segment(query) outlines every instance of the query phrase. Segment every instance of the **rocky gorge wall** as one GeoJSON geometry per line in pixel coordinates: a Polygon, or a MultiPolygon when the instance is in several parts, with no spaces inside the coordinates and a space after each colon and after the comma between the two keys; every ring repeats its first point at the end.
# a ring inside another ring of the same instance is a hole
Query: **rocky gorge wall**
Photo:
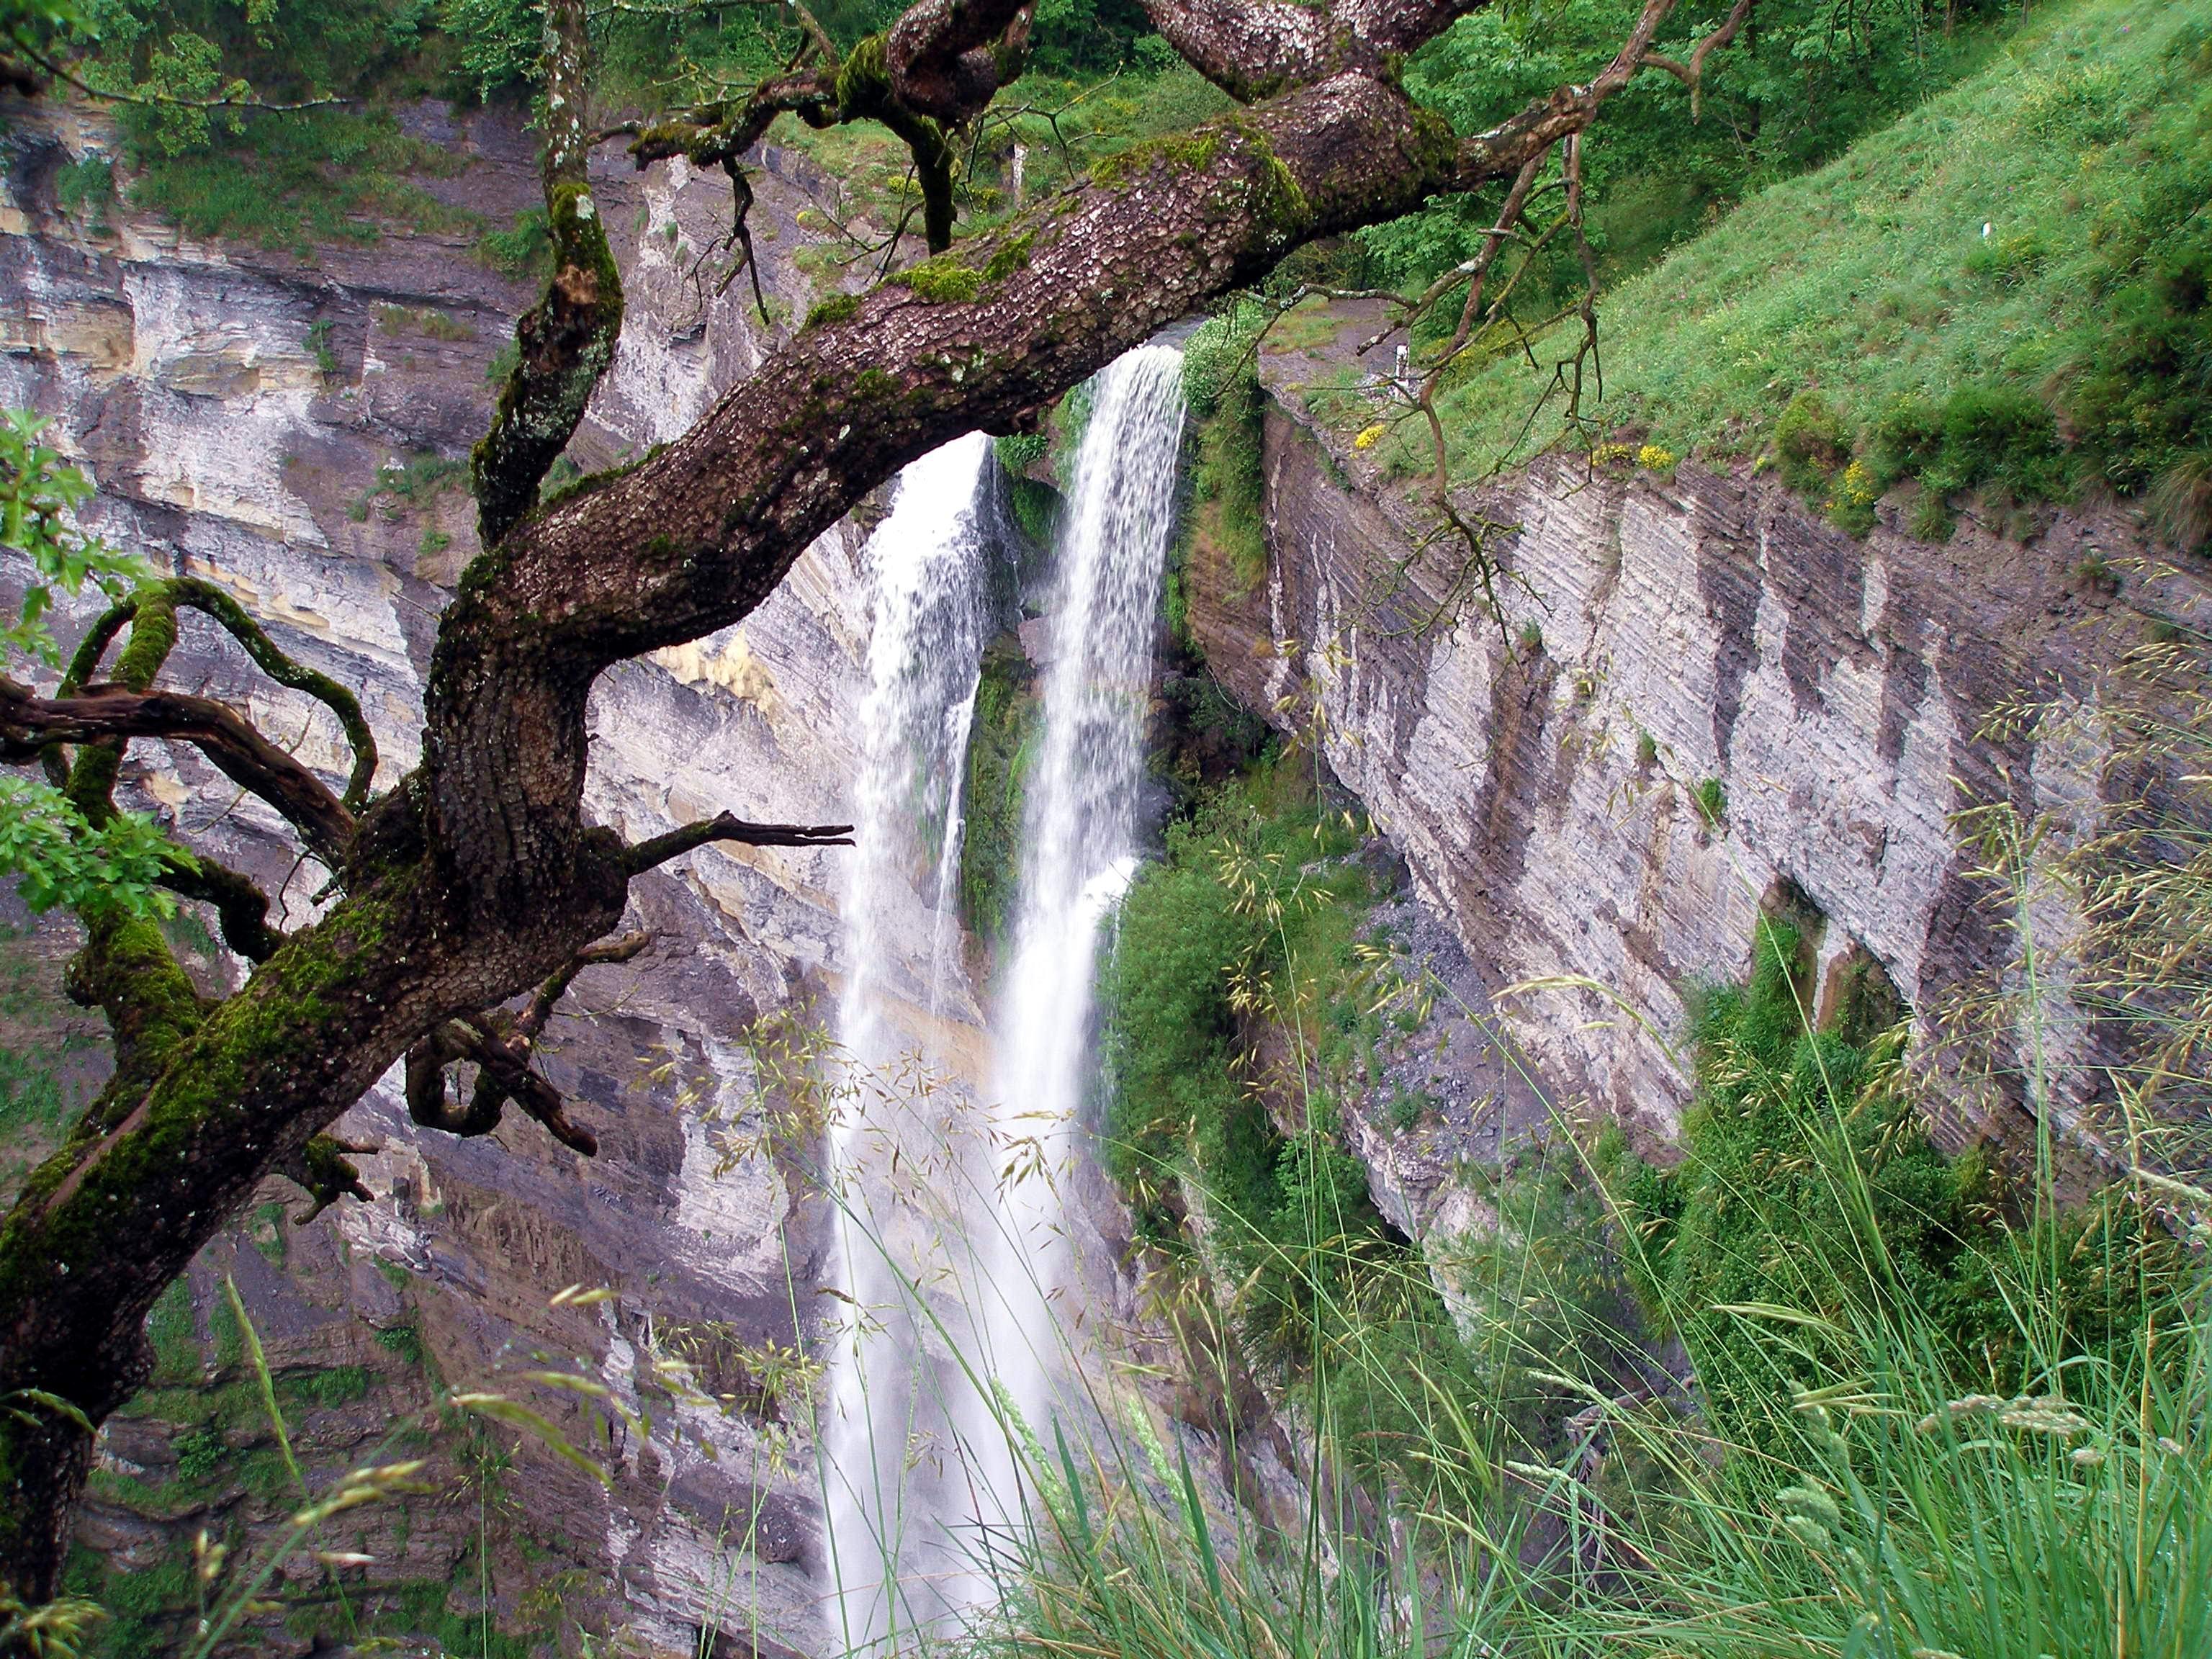
{"type": "MultiPolygon", "coordinates": [[[[416,1131],[390,1079],[340,1125],[385,1149],[363,1166],[377,1200],[291,1229],[282,1182],[193,1269],[189,1324],[166,1335],[160,1389],[106,1431],[85,1530],[88,1586],[132,1607],[149,1643],[191,1599],[185,1552],[201,1528],[245,1559],[298,1503],[283,1478],[227,1481],[204,1468],[212,1432],[234,1465],[271,1454],[267,1425],[244,1389],[221,1279],[232,1274],[269,1349],[311,1480],[404,1453],[429,1457],[428,1497],[363,1516],[342,1609],[328,1569],[295,1555],[270,1588],[290,1614],[258,1620],[252,1642],[275,1652],[377,1626],[380,1607],[416,1632],[474,1609],[487,1583],[499,1624],[520,1637],[592,1630],[652,1653],[806,1651],[824,1633],[811,1419],[793,1352],[823,1325],[827,1206],[804,1179],[804,1139],[771,1133],[790,1104],[758,1051],[835,1002],[837,854],[714,847],[634,885],[632,921],[657,936],[637,963],[586,970],[548,1033],[546,1069],[602,1143],[599,1158],[577,1158],[519,1117],[484,1140],[416,1131]],[[609,1489],[522,1437],[514,1455],[452,1419],[391,1439],[393,1425],[422,1418],[437,1387],[505,1389],[579,1437],[590,1425],[575,1397],[516,1379],[545,1364],[599,1379],[650,1428],[615,1448],[609,1489]],[[720,1407],[681,1401],[656,1365],[682,1360],[720,1407]],[[552,1308],[557,1291],[607,1285],[612,1301],[552,1308]]],[[[413,764],[434,620],[476,545],[465,459],[489,416],[492,363],[534,292],[477,257],[474,229],[439,233],[390,225],[371,240],[296,254],[192,239],[118,202],[89,224],[56,204],[59,168],[116,149],[113,131],[82,111],[49,104],[7,110],[0,238],[0,406],[34,408],[100,488],[93,523],[112,542],[232,590],[291,653],[359,690],[381,746],[380,787],[413,764]]],[[[808,553],[769,604],[726,634],[621,667],[596,688],[588,811],[634,840],[717,811],[804,823],[844,820],[867,621],[856,529],[842,525],[808,553]]],[[[720,294],[693,266],[728,221],[727,183],[611,155],[594,180],[629,288],[629,326],[570,453],[589,468],[680,434],[769,343],[743,278],[720,294]]],[[[125,793],[264,884],[294,926],[313,912],[320,873],[301,868],[281,825],[203,767],[138,746],[125,793]]],[[[455,174],[414,181],[480,227],[501,228],[538,198],[532,140],[514,115],[422,104],[404,116],[409,131],[465,162],[455,174]]],[[[236,703],[331,775],[343,763],[335,727],[262,678],[215,632],[188,620],[170,681],[236,703]]],[[[772,152],[752,220],[775,313],[804,314],[802,161],[772,152]]],[[[209,982],[234,982],[240,967],[198,934],[209,982]]],[[[50,922],[32,948],[58,961],[67,936],[50,922]]]]}
{"type": "MultiPolygon", "coordinates": [[[[1510,532],[1492,543],[1507,575],[1501,624],[1449,598],[1456,569],[1449,547],[1422,552],[1420,507],[1345,435],[1303,414],[1302,381],[1327,349],[1263,357],[1267,571],[1251,580],[1200,537],[1187,573],[1189,632],[1224,685],[1282,728],[1318,732],[1327,762],[1408,863],[1418,897],[1450,927],[1534,1091],[1554,1108],[1620,1121],[1648,1148],[1674,1136],[1687,1096],[1685,989],[1743,976],[1762,911],[1804,919],[1816,935],[1815,1015],[1825,1019],[1878,968],[1924,1035],[1975,987],[2016,984],[2019,907],[1980,875],[1956,815],[1987,802],[2048,819],[2053,848],[2094,829],[2110,787],[2094,717],[2111,668],[2162,617],[2203,626],[2212,603],[2202,564],[2175,564],[2118,508],[2058,513],[2027,544],[2007,540],[1968,514],[1947,545],[1912,540],[1893,501],[1863,541],[1830,527],[1772,477],[1684,464],[1667,473],[1557,459],[1502,480],[1478,505],[1510,532]],[[1996,717],[2024,698],[2048,703],[2055,717],[2022,726],[1996,717]]],[[[2061,974],[2036,1024],[2000,1036],[1996,1090],[1941,1127],[1950,1139],[2013,1132],[2027,1043],[2042,1043],[2061,1120],[2082,1133],[2107,1036],[2068,997],[2061,974]]],[[[2079,926],[2064,893],[2035,881],[2026,908],[2042,952],[2055,952],[2079,926]]],[[[1369,1149],[1386,1211],[1394,1177],[1369,1149]]]]}

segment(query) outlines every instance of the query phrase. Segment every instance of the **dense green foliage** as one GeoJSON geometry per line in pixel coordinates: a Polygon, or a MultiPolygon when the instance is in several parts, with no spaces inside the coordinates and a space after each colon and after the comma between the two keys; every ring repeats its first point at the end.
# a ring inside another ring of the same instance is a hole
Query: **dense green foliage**
{"type": "Polygon", "coordinates": [[[2170,1248],[2131,1208],[2095,1205],[2063,1218],[2041,1212],[2009,1231],[2000,1224],[2005,1194],[1978,1158],[1949,1160],[1932,1147],[1894,1055],[1902,1034],[1810,1030],[1805,986],[1809,961],[1787,924],[1761,922],[1747,984],[1705,989],[1692,1006],[1698,1093],[1683,1123],[1681,1164],[1665,1170],[1626,1154],[1613,1135],[1601,1159],[1624,1224],[1638,1243],[1626,1258],[1650,1318],[1680,1334],[1693,1359],[1705,1405],[1731,1438],[1754,1442],[1776,1422],[1774,1404],[1839,1364],[1846,1325],[1893,1302],[1913,1306],[1941,1340],[1929,1362],[1952,1367],[1959,1389],[2017,1389],[2031,1362],[1999,1295],[1996,1261],[2006,1243],[2023,1239],[2043,1252],[2053,1339],[2074,1353],[2108,1352],[2144,1318],[2145,1285],[2175,1272],[2170,1248]],[[1816,1317],[1790,1346],[1773,1344],[1745,1310],[1777,1308],[1816,1317]]]}
{"type": "MultiPolygon", "coordinates": [[[[198,235],[252,240],[311,260],[317,246],[373,240],[386,228],[484,233],[485,258],[512,276],[527,275],[536,248],[499,246],[514,235],[417,182],[462,171],[465,159],[404,133],[393,112],[413,99],[520,102],[535,95],[543,9],[526,0],[93,0],[81,8],[12,0],[25,11],[21,32],[68,58],[86,83],[126,97],[117,106],[125,143],[120,171],[102,157],[75,165],[60,182],[64,207],[98,229],[117,191],[198,235]]],[[[1043,0],[1035,14],[1026,104],[1044,114],[1016,113],[979,139],[960,184],[963,211],[983,221],[1001,209],[1013,147],[1028,146],[1032,186],[1050,187],[1101,154],[1223,106],[1153,35],[1136,0],[1043,0]]],[[[803,38],[797,20],[781,7],[619,6],[592,10],[599,100],[610,110],[708,101],[781,71],[803,38]]],[[[904,148],[878,129],[781,135],[821,155],[852,191],[891,214],[906,190],[904,148]]],[[[812,9],[846,49],[888,27],[902,9],[895,0],[830,0],[812,9]]]]}
{"type": "Polygon", "coordinates": [[[1264,580],[1267,569],[1262,470],[1264,399],[1257,379],[1258,335],[1268,313],[1256,302],[1239,301],[1201,325],[1185,348],[1184,383],[1187,408],[1194,424],[1190,509],[1186,517],[1178,564],[1188,564],[1193,552],[1202,550],[1225,563],[1234,589],[1243,592],[1264,580]]]}
{"type": "Polygon", "coordinates": [[[1623,1156],[1614,1177],[1626,1222],[1644,1244],[1631,1258],[1646,1307],[1663,1320],[1676,1310],[1708,1403],[1730,1425],[1800,1379],[1771,1371],[1770,1346],[1734,1340],[1742,1326],[1724,1307],[1765,1304],[1832,1316],[1844,1304],[1893,1286],[1954,1331],[1974,1328],[1984,1283],[1965,1271],[1966,1239],[1974,1229],[1978,1165],[1950,1164],[1933,1150],[1898,1091],[1872,1088],[1882,1051],[1807,1029],[1799,937],[1784,923],[1762,922],[1748,984],[1709,988],[1697,1000],[1692,1024],[1700,1090],[1683,1124],[1684,1162],[1668,1170],[1623,1156]],[[1889,1258],[1878,1263],[1862,1257],[1855,1206],[1861,1202],[1889,1258]],[[1863,1194],[1822,1153],[1836,1140],[1847,1146],[1863,1194]]]}
{"type": "Polygon", "coordinates": [[[1236,1316],[1252,1349],[1277,1366],[1307,1370],[1317,1333],[1441,1316],[1424,1272],[1372,1205],[1364,1166],[1342,1145],[1338,1123],[1344,1095],[1364,1075],[1382,1024],[1376,955],[1358,933],[1375,895],[1345,817],[1322,805],[1294,757],[1273,754],[1242,777],[1206,794],[1189,817],[1169,828],[1165,860],[1145,871],[1123,902],[1101,990],[1109,1014],[1104,1054],[1108,1081],[1101,1156],[1153,1241],[1176,1249],[1186,1206],[1202,1212],[1211,1250],[1238,1285],[1236,1316]]]}
{"type": "MultiPolygon", "coordinates": [[[[52,670],[62,661],[48,619],[59,596],[121,599],[149,569],[139,556],[114,549],[80,527],[76,514],[94,492],[89,479],[41,439],[47,422],[24,410],[0,410],[0,545],[27,567],[15,619],[0,630],[0,666],[13,674],[30,665],[52,670]]],[[[167,915],[174,904],[157,882],[171,867],[192,867],[191,856],[143,814],[105,810],[94,822],[70,796],[49,783],[12,775],[0,778],[0,877],[14,878],[17,895],[33,913],[67,907],[85,918],[167,915]]]]}
{"type": "MultiPolygon", "coordinates": [[[[2125,1182],[2063,1218],[2031,1179],[2009,1213],[1991,1170],[1938,1156],[1918,1122],[1873,996],[1850,997],[1838,1030],[1808,1030],[1796,935],[1764,925],[1750,981],[1697,999],[1693,1032],[1698,1090],[1680,1166],[1662,1171],[1610,1147],[1581,1164],[1568,1140],[1528,1149],[1489,1193],[1496,1221],[1468,1239],[1431,1238],[1423,1256],[1281,1255],[1298,1286],[1304,1346],[1285,1366],[1337,1469],[1364,1474],[1390,1518],[1394,1565],[1339,1575],[1323,1563],[1361,1559],[1374,1515],[1337,1488],[1312,1490],[1303,1549],[1279,1553],[1255,1534],[1224,1525],[1142,1431],[1091,1468],[1039,1468],[1048,1524],[1001,1584],[1006,1652],[1146,1659],[1234,1646],[1237,1632],[1266,1627],[1271,1651],[1314,1659],[1372,1659],[1443,1649],[1584,1659],[1731,1659],[1784,1652],[1866,1659],[1874,1656],[2196,1655],[2212,1637],[2212,1459],[2201,1440],[2212,1361],[2203,1273],[2148,1216],[2154,1191],[2201,1211],[2212,1194],[2125,1182]],[[1629,1290],[1687,1346],[1695,1381],[1681,1390],[1639,1352],[1629,1290]],[[1370,1612],[1395,1594],[1414,1610],[1411,1630],[1377,1625],[1370,1612]],[[1422,1299],[1427,1270],[1451,1295],[1449,1319],[1422,1299]],[[1367,1291],[1346,1294],[1346,1264],[1367,1291]]],[[[1165,1117],[1232,1101],[1192,1074],[1247,1073],[1262,1006],[1218,993],[1255,939],[1232,916],[1246,884],[1210,878],[1188,836],[1131,895],[1112,978],[1115,1080],[1165,1117]],[[1204,1036],[1157,1058],[1129,1050],[1195,1026],[1204,1036]]],[[[1324,1159],[1302,1185],[1277,1172],[1273,1192],[1325,1233],[1349,1196],[1324,1159]]],[[[1236,868],[1234,838],[1215,836],[1218,867],[1236,868]]],[[[1197,1164],[1169,1135],[1156,1156],[1197,1164]]]]}
{"type": "Polygon", "coordinates": [[[387,112],[373,109],[308,109],[263,114],[174,154],[137,152],[138,170],[127,188],[131,204],[159,212],[195,237],[248,240],[312,260],[318,247],[374,242],[387,225],[449,232],[471,230],[483,222],[468,210],[447,205],[406,175],[442,176],[459,172],[459,162],[447,152],[404,135],[387,112]]]}

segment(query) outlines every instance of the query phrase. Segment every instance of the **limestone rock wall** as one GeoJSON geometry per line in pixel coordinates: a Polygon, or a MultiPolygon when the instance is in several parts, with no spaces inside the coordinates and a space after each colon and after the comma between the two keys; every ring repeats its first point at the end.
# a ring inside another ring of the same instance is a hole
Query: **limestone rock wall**
{"type": "MultiPolygon", "coordinates": [[[[1669,1139],[1686,1100],[1684,987],[1747,971],[1754,921],[1765,906],[1821,917],[1815,996],[1832,1002],[1856,963],[1872,958],[1916,1013],[1939,1013],[1965,984],[2002,973],[2016,948],[2013,908],[1977,876],[1954,816],[1983,801],[2048,815],[2062,840],[2093,823],[2105,782],[2092,720],[1998,733],[1993,715],[2022,695],[2094,713],[2101,676],[2156,616],[2207,616],[2203,569],[2167,564],[2118,511],[2063,514],[2024,546],[1966,520],[1946,546],[1911,540],[1890,509],[1863,543],[1826,526],[1773,480],[1683,465],[1670,476],[1549,463],[1514,477],[1480,507],[1513,531],[1498,542],[1510,574],[1502,627],[1455,601],[1420,627],[1452,587],[1448,550],[1417,556],[1417,508],[1345,439],[1291,416],[1300,363],[1278,356],[1262,368],[1277,395],[1264,434],[1269,568],[1247,582],[1201,540],[1189,571],[1189,624],[1217,676],[1279,726],[1318,732],[1329,764],[1407,860],[1421,896],[1449,921],[1547,1099],[1620,1120],[1648,1146],[1669,1139]],[[2083,574],[2100,560],[2126,574],[2117,599],[2083,574]]],[[[2057,985],[2040,1023],[2063,1114],[2073,1121],[2092,1087],[2100,1035],[2057,985]]],[[[2045,951],[2075,925],[2063,897],[2042,892],[2030,908],[2045,951]]]]}
{"type": "MultiPolygon", "coordinates": [[[[803,1176],[806,1147],[764,1133],[788,1104],[755,1066],[756,1020],[805,1020],[835,992],[838,866],[834,851],[708,848],[635,885],[633,919],[659,936],[639,963],[587,971],[549,1035],[547,1066],[602,1141],[597,1160],[574,1158],[519,1117],[491,1138],[465,1142],[411,1128],[390,1079],[343,1127],[386,1146],[367,1166],[377,1203],[336,1212],[294,1240],[266,1206],[194,1270],[194,1316],[210,1391],[236,1377],[217,1286],[232,1271],[284,1377],[343,1372],[351,1399],[301,1420],[311,1472],[342,1471],[443,1384],[506,1389],[580,1435],[578,1401],[514,1380],[544,1362],[601,1377],[651,1428],[622,1443],[611,1491],[524,1440],[490,1512],[499,1616],[515,1631],[623,1631],[647,1652],[695,1653],[702,1626],[762,1654],[812,1648],[824,1632],[810,1417],[802,1392],[758,1357],[819,1332],[827,1222],[803,1176]],[[678,1404],[656,1377],[664,1358],[685,1358],[729,1411],[678,1404]],[[567,1285],[611,1286],[614,1300],[554,1310],[549,1300],[567,1285]]],[[[73,158],[116,152],[112,131],[81,111],[48,104],[9,109],[0,186],[0,405],[35,408],[100,486],[94,522],[111,540],[231,588],[289,650],[362,692],[391,783],[416,758],[422,685],[438,613],[476,545],[465,462],[490,411],[492,363],[533,293],[477,258],[473,236],[397,230],[313,257],[192,240],[119,204],[95,227],[56,206],[54,174],[73,158]]],[[[727,633],[610,672],[594,693],[590,811],[634,839],[720,811],[792,822],[843,819],[866,622],[857,532],[842,526],[807,554],[769,604],[727,633]]],[[[681,433],[769,343],[742,278],[720,295],[695,265],[727,222],[727,185],[672,163],[635,174],[611,149],[594,185],[627,276],[629,324],[572,455],[596,466],[681,433]]],[[[190,1395],[109,1434],[112,1467],[86,1526],[121,1574],[172,1571],[194,1528],[239,1526],[240,1547],[271,1534],[292,1494],[203,1488],[174,1480],[190,1395]]],[[[321,873],[300,866],[282,826],[204,768],[138,746],[129,793],[264,884],[295,924],[313,912],[321,873]]],[[[513,115],[422,105],[406,117],[416,134],[468,161],[458,175],[416,181],[499,229],[538,200],[532,142],[513,115]]],[[[454,1607],[476,1592],[477,1531],[465,1478],[411,1520],[370,1526],[355,1588],[462,1579],[454,1607]]],[[[171,681],[234,701],[328,774],[344,765],[335,726],[263,680],[213,631],[188,620],[171,681]]],[[[752,221],[771,305],[787,319],[808,303],[795,158],[770,156],[752,221]]],[[[434,1485],[466,1475],[469,1439],[433,1444],[434,1485]]],[[[307,1650],[312,1619],[259,1629],[256,1640],[307,1650]]],[[[240,1451],[267,1437],[248,1412],[215,1425],[240,1451]]],[[[305,1595],[325,1574],[302,1557],[286,1573],[305,1595]]],[[[211,950],[210,978],[240,969],[211,950]]]]}

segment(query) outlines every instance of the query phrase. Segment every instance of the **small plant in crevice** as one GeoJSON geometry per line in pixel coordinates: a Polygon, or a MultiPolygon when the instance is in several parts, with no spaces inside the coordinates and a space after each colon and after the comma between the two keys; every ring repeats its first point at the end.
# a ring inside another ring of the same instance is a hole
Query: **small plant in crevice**
{"type": "Polygon", "coordinates": [[[418,1322],[412,1317],[378,1330],[374,1336],[377,1345],[410,1365],[420,1368],[428,1365],[428,1352],[423,1341],[418,1322]]]}
{"type": "Polygon", "coordinates": [[[222,1471],[229,1455],[229,1447],[221,1432],[210,1426],[188,1430],[175,1437],[171,1448],[176,1456],[175,1470],[177,1478],[190,1486],[199,1486],[211,1480],[222,1471]]]}
{"type": "Polygon", "coordinates": [[[54,183],[56,202],[65,214],[82,218],[88,231],[96,235],[106,234],[109,228],[108,211],[117,199],[112,164],[106,157],[88,154],[58,168],[54,183]]]}
{"type": "Polygon", "coordinates": [[[2123,587],[2123,579],[2119,572],[2100,550],[2092,546],[2077,562],[2074,571],[2075,579],[2086,592],[2106,597],[2116,597],[2123,587]]]}
{"type": "Polygon", "coordinates": [[[380,466],[372,484],[348,505],[348,517],[355,522],[365,522],[381,502],[382,517],[388,522],[397,521],[407,509],[426,507],[440,491],[463,486],[468,469],[467,461],[429,453],[415,455],[400,464],[380,466]]]}
{"type": "Polygon", "coordinates": [[[1917,540],[1938,544],[1948,543],[1955,530],[1955,521],[1943,492],[1923,483],[1914,499],[1908,521],[1909,532],[1917,540]]]}
{"type": "Polygon", "coordinates": [[[453,342],[474,339],[475,330],[449,313],[432,307],[410,307],[380,302],[372,309],[379,332],[396,338],[412,333],[442,341],[453,342]]]}
{"type": "Polygon", "coordinates": [[[253,1212],[248,1233],[257,1251],[272,1265],[281,1265],[287,1258],[289,1249],[285,1231],[288,1218],[282,1203],[270,1202],[258,1206],[253,1212]]]}
{"type": "Polygon", "coordinates": [[[497,389],[503,386],[520,362],[520,344],[510,336],[504,340],[486,366],[484,378],[486,385],[497,389]]]}
{"type": "Polygon", "coordinates": [[[1724,826],[1727,814],[1726,787],[1718,777],[1707,777],[1699,782],[1692,793],[1692,805],[1701,824],[1707,831],[1717,832],[1724,826]]]}
{"type": "Polygon", "coordinates": [[[305,342],[319,374],[326,384],[336,379],[340,372],[341,364],[331,343],[336,325],[333,319],[321,319],[310,325],[306,334],[305,342]]]}
{"type": "Polygon", "coordinates": [[[1051,441],[1043,431],[1011,433],[996,436],[993,441],[994,451],[1002,468],[1010,475],[1022,476],[1048,456],[1051,441]]]}
{"type": "Polygon", "coordinates": [[[548,222],[543,208],[532,208],[519,213],[507,228],[486,230],[478,239],[476,250],[484,264],[509,281],[539,284],[552,274],[553,253],[548,222]]]}
{"type": "Polygon", "coordinates": [[[1401,1133],[1408,1133],[1417,1128],[1436,1105],[1435,1097],[1425,1091],[1411,1089],[1401,1084],[1394,1087],[1389,1109],[1389,1119],[1393,1127],[1401,1133]]]}
{"type": "Polygon", "coordinates": [[[1830,495],[1823,504],[1823,513],[1832,526],[1856,538],[1864,538],[1876,524],[1875,507],[1883,491],[1881,483],[1862,459],[1852,459],[1835,479],[1830,495]]]}

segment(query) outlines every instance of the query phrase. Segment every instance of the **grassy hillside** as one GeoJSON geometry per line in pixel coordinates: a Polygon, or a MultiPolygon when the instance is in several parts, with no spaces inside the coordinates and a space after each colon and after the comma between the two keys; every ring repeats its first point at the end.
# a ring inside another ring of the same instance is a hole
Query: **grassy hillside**
{"type": "MultiPolygon", "coordinates": [[[[1715,457],[1763,452],[1841,520],[1863,515],[1875,493],[1910,475],[1933,485],[1923,531],[1941,529],[1942,494],[1978,488],[2024,498],[2064,498],[2102,486],[2149,501],[2178,541],[2202,543],[2212,513],[2212,310],[2205,301],[2212,249],[2212,0],[2081,0],[2039,10],[1984,68],[1822,169],[1765,190],[1656,268],[1613,291],[1604,306],[1604,402],[1592,409],[1603,429],[1640,424],[1663,449],[1715,457]]],[[[1528,420],[1571,336],[1562,329],[1537,342],[1538,374],[1504,340],[1446,392],[1456,474],[1474,477],[1510,465],[1567,435],[1558,398],[1528,420]]],[[[1425,441],[1405,425],[1383,441],[1391,464],[1419,469],[1425,441]]],[[[1365,424],[1385,412],[1322,403],[1331,417],[1365,424]]]]}

